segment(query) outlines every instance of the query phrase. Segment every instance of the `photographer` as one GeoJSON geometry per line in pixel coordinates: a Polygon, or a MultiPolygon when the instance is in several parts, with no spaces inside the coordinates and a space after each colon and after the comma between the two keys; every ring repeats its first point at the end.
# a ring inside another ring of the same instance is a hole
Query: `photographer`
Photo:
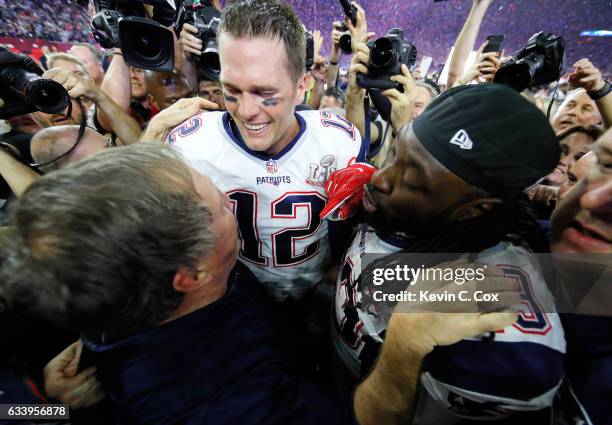
{"type": "MultiPolygon", "coordinates": [[[[35,113],[35,117],[43,127],[66,124],[78,124],[82,118],[80,109],[75,100],[81,97],[81,96],[94,104],[96,109],[113,118],[111,122],[110,129],[118,138],[116,143],[120,145],[133,143],[137,141],[140,135],[140,129],[136,121],[123,110],[103,91],[97,88],[93,80],[85,79],[78,76],[74,73],[65,69],[57,68],[46,71],[43,75],[44,78],[53,80],[59,83],[65,88],[72,99],[73,108],[72,106],[73,117],[68,117],[57,114],[47,114],[39,111],[35,113]]],[[[94,121],[90,120],[94,127],[99,128],[94,121]]]]}
{"type": "MultiPolygon", "coordinates": [[[[351,33],[351,40],[354,54],[349,71],[349,83],[346,103],[347,119],[355,124],[362,134],[365,134],[365,127],[363,106],[366,90],[360,87],[357,81],[357,73],[368,75],[368,67],[370,50],[366,43],[373,33],[368,33],[365,12],[358,4],[354,3],[358,11],[354,27],[348,18],[346,23],[351,33]]],[[[390,119],[393,130],[396,134],[401,127],[410,122],[413,117],[413,109],[416,96],[416,87],[407,66],[403,63],[401,67],[402,75],[390,76],[390,80],[402,84],[403,88],[403,93],[396,89],[389,89],[381,92],[391,102],[391,112],[390,119]]],[[[383,127],[373,122],[370,126],[370,139],[371,148],[376,145],[380,146],[390,143],[391,135],[383,141],[383,127]]],[[[429,96],[427,89],[422,90],[429,96]]]]}

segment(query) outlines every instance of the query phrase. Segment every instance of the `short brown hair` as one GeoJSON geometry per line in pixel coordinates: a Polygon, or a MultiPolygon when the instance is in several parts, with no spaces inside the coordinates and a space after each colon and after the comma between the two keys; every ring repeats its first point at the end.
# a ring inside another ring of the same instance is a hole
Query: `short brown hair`
{"type": "Polygon", "coordinates": [[[289,5],[279,0],[236,0],[227,3],[223,10],[218,36],[225,32],[235,38],[253,38],[257,37],[273,39],[278,37],[283,41],[288,62],[288,68],[292,81],[297,82],[305,72],[306,52],[306,41],[304,28],[300,20],[289,5]]]}

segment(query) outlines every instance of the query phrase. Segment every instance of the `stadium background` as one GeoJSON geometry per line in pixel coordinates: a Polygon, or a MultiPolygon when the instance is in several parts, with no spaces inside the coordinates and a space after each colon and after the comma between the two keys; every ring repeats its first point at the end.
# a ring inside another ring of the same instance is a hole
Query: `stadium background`
{"type": "MultiPolygon", "coordinates": [[[[490,34],[503,32],[506,36],[505,46],[507,55],[521,48],[533,33],[542,30],[560,35],[566,40],[566,54],[568,66],[583,57],[588,57],[608,75],[612,70],[611,55],[612,37],[581,36],[581,32],[596,30],[612,30],[612,0],[494,0],[487,14],[478,38],[476,47],[490,34]]],[[[472,2],[468,0],[453,0],[436,3],[430,0],[362,0],[360,4],[366,9],[370,30],[381,36],[390,28],[396,26],[404,30],[407,38],[416,44],[420,59],[424,54],[433,57],[433,69],[440,68],[445,61],[469,11],[472,2]]],[[[0,43],[11,43],[20,50],[36,49],[48,41],[68,43],[79,41],[93,41],[84,1],[54,0],[0,0],[0,43]]],[[[329,35],[332,21],[343,17],[342,10],[337,0],[288,0],[310,30],[320,29],[326,39],[323,54],[327,53],[329,46],[329,35]]],[[[56,45],[58,50],[65,50],[67,45],[56,45]]]]}

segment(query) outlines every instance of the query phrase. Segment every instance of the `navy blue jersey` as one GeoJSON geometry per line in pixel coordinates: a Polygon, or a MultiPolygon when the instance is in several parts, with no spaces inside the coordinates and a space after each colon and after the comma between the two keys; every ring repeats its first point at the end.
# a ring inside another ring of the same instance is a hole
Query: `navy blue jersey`
{"type": "Polygon", "coordinates": [[[95,343],[87,339],[84,344],[98,369],[97,375],[116,406],[120,424],[172,425],[233,424],[347,424],[356,423],[349,398],[330,393],[312,384],[286,374],[280,340],[274,330],[270,307],[254,277],[245,266],[238,263],[231,274],[226,295],[215,302],[190,314],[111,344],[95,343]]]}
{"type": "Polygon", "coordinates": [[[562,319],[567,339],[567,376],[574,392],[594,425],[612,425],[612,317],[583,316],[571,314],[564,314],[562,319]]]}
{"type": "MultiPolygon", "coordinates": [[[[552,301],[538,264],[525,248],[506,242],[501,243],[480,253],[476,261],[499,267],[507,277],[517,280],[521,287],[521,306],[516,306],[519,310],[519,321],[495,333],[468,338],[450,346],[437,347],[425,358],[420,379],[421,395],[413,424],[459,424],[464,420],[497,420],[524,417],[531,413],[550,409],[564,374],[565,339],[559,315],[553,312],[552,301]]],[[[351,246],[345,254],[337,281],[335,299],[335,339],[334,348],[344,367],[356,378],[368,373],[374,363],[380,347],[383,343],[389,315],[380,314],[376,307],[363,302],[364,285],[361,273],[367,266],[365,254],[390,254],[399,252],[410,244],[410,239],[377,234],[375,230],[366,224],[361,224],[358,229],[351,246]]]]}

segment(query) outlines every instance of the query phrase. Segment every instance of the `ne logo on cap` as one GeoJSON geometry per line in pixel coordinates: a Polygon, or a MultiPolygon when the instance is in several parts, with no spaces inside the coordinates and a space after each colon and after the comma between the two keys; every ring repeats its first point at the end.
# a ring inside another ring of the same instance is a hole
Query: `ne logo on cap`
{"type": "Polygon", "coordinates": [[[456,133],[450,141],[451,144],[454,144],[460,147],[461,149],[470,150],[473,148],[473,143],[469,136],[465,130],[461,129],[456,133]]]}

